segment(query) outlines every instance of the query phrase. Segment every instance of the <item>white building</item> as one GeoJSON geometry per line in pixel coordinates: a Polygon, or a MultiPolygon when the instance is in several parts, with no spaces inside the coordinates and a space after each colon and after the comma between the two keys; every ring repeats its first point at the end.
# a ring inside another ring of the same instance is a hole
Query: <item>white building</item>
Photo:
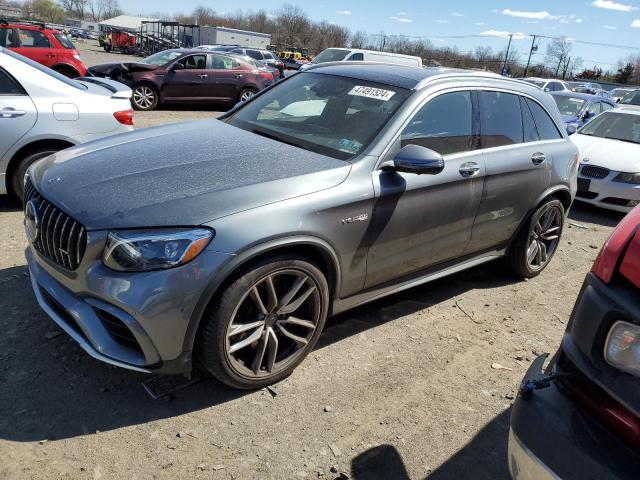
{"type": "Polygon", "coordinates": [[[152,22],[160,21],[158,19],[145,17],[140,17],[125,15],[121,15],[101,22],[100,21],[99,26],[101,31],[108,29],[115,28],[120,30],[129,31],[133,33],[139,32],[143,21],[152,22]]]}
{"type": "MultiPolygon", "coordinates": [[[[245,47],[249,47],[262,49],[266,49],[272,40],[269,34],[247,31],[224,27],[215,27],[201,26],[199,31],[199,45],[237,45],[245,47]]],[[[198,38],[198,34],[195,33],[196,41],[198,38]]]]}
{"type": "Polygon", "coordinates": [[[16,7],[5,5],[7,4],[0,3],[0,18],[19,18],[22,16],[21,7],[16,7]]]}

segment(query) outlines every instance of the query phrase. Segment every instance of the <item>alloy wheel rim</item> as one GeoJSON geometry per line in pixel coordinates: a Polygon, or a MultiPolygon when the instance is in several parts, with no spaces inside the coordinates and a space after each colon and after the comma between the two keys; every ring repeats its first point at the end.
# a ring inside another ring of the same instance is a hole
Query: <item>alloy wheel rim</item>
{"type": "Polygon", "coordinates": [[[155,95],[153,91],[150,87],[143,86],[141,87],[137,87],[134,92],[133,99],[136,104],[137,105],[142,108],[150,108],[153,104],[155,100],[155,95]]]}
{"type": "Polygon", "coordinates": [[[241,101],[245,101],[249,99],[254,96],[254,92],[250,91],[246,91],[242,93],[241,97],[241,101]]]}
{"type": "Polygon", "coordinates": [[[563,222],[561,209],[554,205],[550,205],[539,217],[530,235],[528,247],[526,252],[528,265],[534,270],[540,270],[548,264],[559,243],[563,222]]]}
{"type": "Polygon", "coordinates": [[[302,270],[286,269],[269,273],[253,284],[245,293],[234,310],[226,331],[225,352],[230,365],[238,374],[246,378],[257,379],[273,376],[284,370],[301,356],[315,334],[321,314],[321,299],[318,286],[311,276],[302,270]]]}

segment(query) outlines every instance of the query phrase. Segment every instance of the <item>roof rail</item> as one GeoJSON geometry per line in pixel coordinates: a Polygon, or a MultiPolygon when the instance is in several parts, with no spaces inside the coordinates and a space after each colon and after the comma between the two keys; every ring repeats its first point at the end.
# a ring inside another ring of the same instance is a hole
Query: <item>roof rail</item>
{"type": "Polygon", "coordinates": [[[0,20],[0,24],[5,25],[11,24],[24,25],[28,25],[37,26],[41,29],[45,29],[47,28],[44,22],[39,22],[23,20],[12,20],[3,18],[1,19],[0,20]]]}

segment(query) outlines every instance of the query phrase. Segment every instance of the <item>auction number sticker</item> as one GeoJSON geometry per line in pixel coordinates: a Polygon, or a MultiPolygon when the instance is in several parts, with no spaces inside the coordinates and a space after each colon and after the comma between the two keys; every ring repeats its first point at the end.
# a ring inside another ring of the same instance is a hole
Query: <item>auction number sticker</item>
{"type": "Polygon", "coordinates": [[[363,86],[356,86],[347,94],[351,95],[364,97],[378,100],[387,101],[392,98],[395,93],[396,92],[383,89],[371,87],[363,86]]]}

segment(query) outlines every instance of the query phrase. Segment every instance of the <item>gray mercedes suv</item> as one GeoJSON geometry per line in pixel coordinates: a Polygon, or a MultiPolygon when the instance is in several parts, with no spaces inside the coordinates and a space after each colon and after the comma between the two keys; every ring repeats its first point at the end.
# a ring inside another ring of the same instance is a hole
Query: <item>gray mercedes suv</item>
{"type": "Polygon", "coordinates": [[[142,372],[186,373],[198,362],[224,383],[237,388],[258,388],[287,377],[315,346],[327,317],[364,303],[503,256],[518,274],[529,278],[541,273],[557,250],[565,218],[576,190],[577,150],[567,137],[554,100],[530,84],[476,72],[342,62],[313,67],[275,85],[216,119],[148,129],[93,142],[52,155],[33,166],[25,179],[25,228],[30,243],[26,253],[35,294],[42,308],[95,359],[142,372]]]}

